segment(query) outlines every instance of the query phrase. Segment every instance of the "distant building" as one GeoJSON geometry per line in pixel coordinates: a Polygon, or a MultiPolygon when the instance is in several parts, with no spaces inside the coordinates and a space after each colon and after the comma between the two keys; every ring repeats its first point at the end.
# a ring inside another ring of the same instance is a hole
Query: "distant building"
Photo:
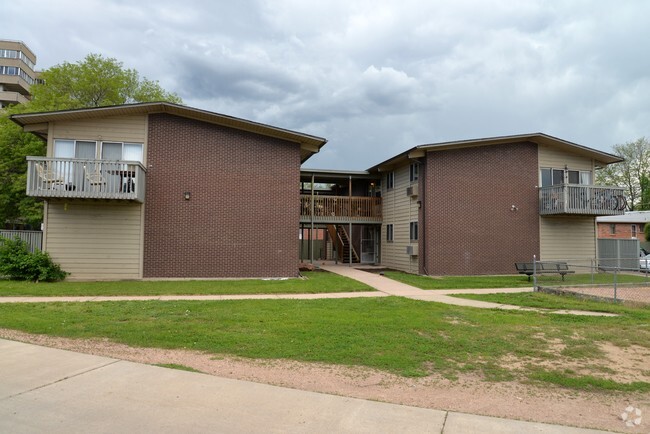
{"type": "Polygon", "coordinates": [[[650,242],[646,240],[644,235],[645,225],[650,222],[650,211],[635,211],[631,212],[627,212],[623,215],[607,216],[601,216],[597,218],[598,232],[598,238],[623,239],[638,239],[642,247],[650,250],[650,242]]]}
{"type": "Polygon", "coordinates": [[[0,109],[12,104],[24,103],[30,100],[30,86],[35,83],[38,78],[38,74],[35,70],[36,59],[35,55],[22,41],[0,40],[0,109]]]}

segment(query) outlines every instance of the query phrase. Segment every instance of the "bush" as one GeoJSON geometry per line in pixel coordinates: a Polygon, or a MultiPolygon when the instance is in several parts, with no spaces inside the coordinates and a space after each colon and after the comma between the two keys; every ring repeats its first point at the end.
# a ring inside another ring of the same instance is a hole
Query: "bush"
{"type": "Polygon", "coordinates": [[[47,252],[37,251],[33,253],[29,251],[28,244],[19,238],[9,239],[0,237],[0,276],[5,276],[15,280],[48,281],[56,281],[63,280],[69,273],[62,270],[58,264],[54,263],[47,252]]]}

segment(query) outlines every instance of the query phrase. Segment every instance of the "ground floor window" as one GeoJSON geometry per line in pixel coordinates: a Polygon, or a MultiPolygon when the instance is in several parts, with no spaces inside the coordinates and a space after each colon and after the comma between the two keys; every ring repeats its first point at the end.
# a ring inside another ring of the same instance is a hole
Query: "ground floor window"
{"type": "Polygon", "coordinates": [[[386,227],[386,241],[391,242],[394,240],[393,235],[394,234],[393,229],[393,224],[387,224],[386,227]]]}
{"type": "Polygon", "coordinates": [[[410,241],[413,242],[418,240],[418,223],[419,222],[415,221],[414,222],[410,222],[410,227],[409,231],[410,235],[410,241]]]}

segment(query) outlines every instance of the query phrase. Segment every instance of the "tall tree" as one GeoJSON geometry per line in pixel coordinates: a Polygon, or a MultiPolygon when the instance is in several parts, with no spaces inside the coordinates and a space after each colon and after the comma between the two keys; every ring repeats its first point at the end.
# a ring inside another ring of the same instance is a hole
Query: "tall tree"
{"type": "Polygon", "coordinates": [[[35,85],[31,88],[32,100],[26,107],[29,111],[45,111],[95,107],[116,105],[139,102],[164,101],[176,103],[183,103],[177,94],[166,92],[158,83],[139,76],[138,72],[132,69],[125,69],[122,63],[112,58],[105,58],[98,54],[89,54],[84,60],[74,64],[65,62],[40,73],[44,83],[35,85]]]}
{"type": "MultiPolygon", "coordinates": [[[[644,136],[632,142],[628,142],[624,144],[618,144],[613,147],[614,154],[625,159],[625,161],[608,166],[600,170],[597,174],[597,183],[602,185],[621,186],[625,188],[625,193],[628,200],[628,205],[630,210],[636,210],[641,209],[643,197],[649,194],[647,191],[650,186],[648,182],[644,181],[644,177],[650,177],[650,142],[644,136]]],[[[650,206],[649,203],[644,206],[650,206]]]]}
{"type": "Polygon", "coordinates": [[[30,224],[37,227],[42,220],[42,202],[26,195],[26,177],[27,165],[25,157],[29,155],[40,156],[45,155],[46,149],[45,143],[33,135],[23,132],[21,128],[9,120],[8,115],[16,113],[37,112],[116,105],[128,103],[162,101],[182,103],[181,98],[174,93],[167,92],[155,81],[140,77],[137,71],[124,68],[122,63],[112,58],[105,58],[97,54],[89,54],[85,59],[73,64],[66,62],[43,71],[41,77],[44,81],[31,87],[32,100],[25,104],[20,104],[0,111],[0,229],[7,223],[19,223],[30,224]]]}

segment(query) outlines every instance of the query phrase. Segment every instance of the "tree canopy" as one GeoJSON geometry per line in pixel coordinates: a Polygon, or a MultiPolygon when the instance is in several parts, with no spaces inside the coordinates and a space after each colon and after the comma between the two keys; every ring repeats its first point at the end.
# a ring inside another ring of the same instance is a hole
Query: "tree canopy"
{"type": "Polygon", "coordinates": [[[178,95],[166,91],[155,81],[140,77],[139,73],[132,69],[125,69],[122,63],[112,58],[106,58],[98,54],[89,54],[85,59],[74,64],[66,62],[52,67],[41,73],[42,83],[35,84],[31,87],[32,99],[28,103],[16,105],[0,111],[0,227],[7,223],[17,223],[29,224],[37,227],[42,220],[42,202],[37,199],[26,196],[26,177],[27,167],[26,156],[44,156],[46,151],[46,143],[32,134],[24,133],[20,127],[9,120],[9,115],[16,113],[38,112],[117,105],[129,103],[163,101],[182,104],[182,100],[178,95]]]}
{"type": "Polygon", "coordinates": [[[597,183],[602,185],[617,186],[624,187],[630,210],[650,210],[650,184],[648,180],[650,177],[650,141],[643,136],[635,141],[614,145],[613,150],[614,154],[625,159],[623,162],[610,165],[600,170],[597,174],[597,183]]]}

